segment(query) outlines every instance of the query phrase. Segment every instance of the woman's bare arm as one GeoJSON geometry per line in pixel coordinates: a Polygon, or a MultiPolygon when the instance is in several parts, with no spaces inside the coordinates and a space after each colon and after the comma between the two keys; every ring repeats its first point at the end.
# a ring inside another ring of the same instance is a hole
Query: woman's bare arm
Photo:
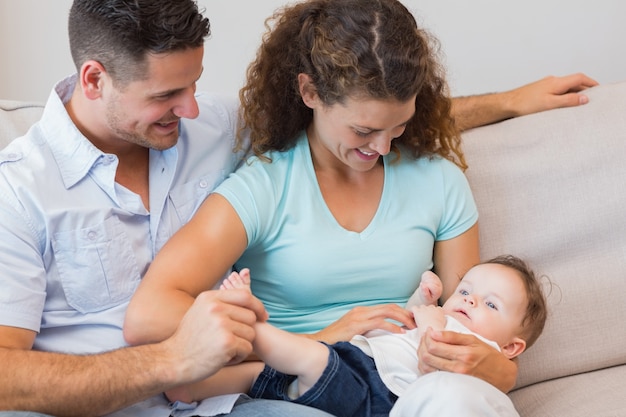
{"type": "Polygon", "coordinates": [[[157,255],[149,268],[131,301],[127,311],[124,327],[124,336],[129,343],[133,345],[156,342],[166,339],[172,334],[197,295],[214,287],[242,254],[247,244],[247,236],[243,225],[236,212],[224,197],[218,194],[211,194],[191,220],[172,237],[157,255]]]}

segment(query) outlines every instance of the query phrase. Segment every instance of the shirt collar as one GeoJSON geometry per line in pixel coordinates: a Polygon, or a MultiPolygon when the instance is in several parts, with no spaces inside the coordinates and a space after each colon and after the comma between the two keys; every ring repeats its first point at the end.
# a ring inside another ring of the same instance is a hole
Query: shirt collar
{"type": "Polygon", "coordinates": [[[74,74],[57,83],[49,97],[41,119],[40,125],[45,137],[49,144],[60,171],[66,188],[70,188],[83,179],[91,170],[99,159],[109,160],[109,157],[91,143],[78,129],[65,109],[65,105],[69,100],[74,90],[78,76],[74,74]]]}

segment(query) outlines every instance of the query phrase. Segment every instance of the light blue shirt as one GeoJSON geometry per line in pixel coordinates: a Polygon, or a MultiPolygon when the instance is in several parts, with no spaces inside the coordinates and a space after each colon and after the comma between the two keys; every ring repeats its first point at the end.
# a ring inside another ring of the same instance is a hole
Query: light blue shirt
{"type": "MultiPolygon", "coordinates": [[[[76,129],[64,107],[74,89],[76,77],[72,76],[60,82],[50,96],[41,119],[22,137],[11,142],[0,154],[0,325],[29,329],[38,332],[33,348],[37,350],[83,354],[102,352],[126,346],[122,332],[124,316],[129,300],[158,250],[192,215],[209,193],[241,163],[242,154],[233,152],[238,120],[238,103],[237,99],[205,94],[197,94],[200,116],[194,120],[184,119],[180,125],[180,136],[176,147],[163,151],[150,151],[149,184],[151,213],[147,211],[138,195],[114,182],[118,157],[99,151],[76,129]]],[[[236,399],[236,395],[202,401],[195,410],[173,411],[163,396],[156,396],[111,415],[141,417],[202,415],[206,416],[228,412],[236,399]]]]}
{"type": "Polygon", "coordinates": [[[432,268],[434,242],[458,237],[476,223],[478,214],[467,180],[461,170],[449,161],[438,157],[415,160],[403,153],[398,161],[393,153],[384,157],[384,187],[379,206],[370,224],[360,233],[349,231],[339,225],[324,201],[315,175],[307,139],[304,133],[295,147],[285,152],[271,154],[272,163],[265,162],[254,157],[215,189],[231,203],[244,224],[248,240],[248,248],[237,263],[238,268],[251,268],[252,290],[264,303],[270,315],[270,322],[288,331],[306,333],[316,332],[332,323],[355,306],[394,303],[403,305],[418,286],[422,272],[432,268]]]}
{"type": "Polygon", "coordinates": [[[30,129],[26,135],[11,142],[0,154],[0,325],[29,329],[38,332],[34,346],[36,350],[76,353],[94,353],[126,346],[122,333],[124,315],[130,298],[155,255],[171,235],[188,221],[205,197],[240,163],[241,155],[233,153],[237,124],[237,101],[206,94],[197,95],[201,115],[196,120],[182,120],[178,145],[165,151],[150,151],[150,213],[145,209],[139,196],[114,182],[118,157],[100,151],[80,133],[70,119],[64,106],[72,94],[76,79],[74,75],[60,82],[50,96],[41,120],[30,129]]]}

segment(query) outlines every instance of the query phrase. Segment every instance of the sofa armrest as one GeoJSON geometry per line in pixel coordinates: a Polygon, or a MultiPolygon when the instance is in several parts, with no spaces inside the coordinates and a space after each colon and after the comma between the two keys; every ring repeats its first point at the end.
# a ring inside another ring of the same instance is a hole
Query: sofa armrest
{"type": "Polygon", "coordinates": [[[44,105],[41,103],[4,100],[0,100],[0,149],[4,148],[11,140],[24,134],[34,123],[40,119],[44,105]]]}

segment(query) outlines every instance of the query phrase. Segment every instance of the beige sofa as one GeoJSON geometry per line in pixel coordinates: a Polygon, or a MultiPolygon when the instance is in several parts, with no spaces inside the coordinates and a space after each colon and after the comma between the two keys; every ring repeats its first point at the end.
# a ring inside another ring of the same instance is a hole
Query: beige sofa
{"type": "MultiPolygon", "coordinates": [[[[472,130],[464,133],[464,146],[469,165],[467,175],[473,188],[480,212],[481,250],[484,258],[503,253],[511,253],[527,258],[538,271],[548,276],[553,285],[549,298],[551,315],[544,333],[535,346],[521,356],[518,385],[510,395],[522,416],[626,417],[626,253],[626,82],[596,87],[588,92],[591,102],[583,107],[555,110],[519,118],[472,130]]],[[[26,103],[0,102],[0,147],[29,127],[41,115],[41,107],[26,103]]]]}
{"type": "Polygon", "coordinates": [[[520,371],[516,389],[510,395],[522,416],[626,417],[626,82],[595,87],[587,93],[591,101],[586,106],[554,110],[514,119],[469,131],[464,134],[464,148],[470,168],[466,171],[479,208],[481,236],[481,257],[487,258],[500,253],[513,253],[529,260],[538,272],[546,275],[553,284],[549,299],[551,313],[544,332],[536,344],[520,357],[520,371]]]}

